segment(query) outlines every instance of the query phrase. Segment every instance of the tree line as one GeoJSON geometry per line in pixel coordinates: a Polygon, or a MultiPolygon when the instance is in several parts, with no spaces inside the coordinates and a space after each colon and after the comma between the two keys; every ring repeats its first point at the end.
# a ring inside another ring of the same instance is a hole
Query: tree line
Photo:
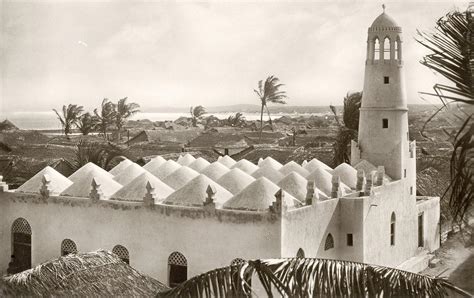
{"type": "Polygon", "coordinates": [[[115,128],[117,132],[117,139],[121,140],[121,132],[128,119],[139,111],[140,106],[136,103],[127,103],[128,98],[124,97],[115,103],[106,98],[102,102],[100,109],[94,109],[93,113],[85,112],[83,106],[75,104],[63,105],[61,113],[54,109],[53,110],[56,114],[62,126],[65,135],[69,140],[69,135],[75,127],[84,135],[87,135],[92,132],[100,132],[107,140],[107,133],[111,128],[115,128]]]}

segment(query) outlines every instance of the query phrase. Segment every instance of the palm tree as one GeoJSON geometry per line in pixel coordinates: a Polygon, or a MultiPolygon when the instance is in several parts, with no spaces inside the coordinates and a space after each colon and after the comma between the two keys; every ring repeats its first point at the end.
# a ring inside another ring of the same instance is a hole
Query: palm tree
{"type": "Polygon", "coordinates": [[[310,258],[288,258],[286,259],[263,259],[244,261],[239,264],[212,270],[192,278],[172,289],[158,293],[158,297],[250,297],[254,290],[255,282],[251,282],[252,276],[256,275],[268,297],[272,297],[278,293],[284,297],[363,297],[398,296],[402,297],[415,296],[420,297],[445,296],[448,289],[466,297],[471,297],[469,293],[455,286],[443,279],[430,277],[397,269],[348,261],[310,258]]]}
{"type": "Polygon", "coordinates": [[[113,161],[124,159],[124,155],[127,155],[127,150],[112,143],[93,142],[82,139],[76,144],[75,154],[74,159],[70,163],[73,167],[75,171],[80,168],[89,162],[91,162],[106,170],[110,170],[110,166],[115,162],[113,161]]]}
{"type": "Polygon", "coordinates": [[[226,121],[229,126],[241,126],[245,121],[245,116],[240,112],[238,112],[234,115],[230,115],[227,119],[227,121],[226,121]]]}
{"type": "Polygon", "coordinates": [[[101,131],[105,139],[107,139],[107,131],[110,126],[114,123],[115,115],[116,114],[115,105],[106,98],[104,98],[101,105],[101,108],[100,115],[97,109],[94,109],[94,113],[98,120],[97,128],[101,131]]]}
{"type": "Polygon", "coordinates": [[[79,130],[83,135],[87,135],[95,129],[97,125],[98,119],[94,116],[88,112],[79,117],[77,124],[77,126],[79,130]]]}
{"type": "MultiPolygon", "coordinates": [[[[474,43],[474,3],[464,12],[451,12],[437,21],[435,31],[428,33],[419,31],[417,41],[432,52],[423,58],[421,64],[440,74],[454,84],[437,84],[433,85],[434,92],[421,92],[419,94],[437,97],[443,104],[439,111],[452,105],[456,105],[461,107],[456,115],[463,123],[455,134],[453,143],[454,147],[450,162],[451,182],[449,187],[446,191],[445,196],[450,192],[449,199],[453,219],[459,222],[467,220],[468,211],[472,206],[474,195],[474,116],[473,112],[467,113],[462,111],[462,106],[474,106],[474,100],[474,43]]],[[[436,112],[428,121],[435,116],[436,112]]]]}
{"type": "Polygon", "coordinates": [[[333,167],[337,166],[342,163],[346,162],[350,162],[350,158],[348,146],[352,140],[356,140],[358,131],[359,121],[359,111],[361,104],[362,96],[362,92],[355,92],[353,93],[347,93],[344,99],[344,104],[342,122],[339,118],[336,107],[331,105],[330,108],[334,115],[336,121],[339,126],[338,134],[333,145],[334,152],[333,161],[333,167]]]}
{"type": "Polygon", "coordinates": [[[117,128],[117,139],[120,140],[121,138],[121,131],[128,118],[129,118],[136,113],[140,112],[139,108],[140,108],[139,104],[135,103],[127,103],[127,97],[120,99],[119,100],[116,106],[115,123],[115,124],[117,128]]]}
{"type": "Polygon", "coordinates": [[[200,105],[199,106],[193,107],[191,105],[190,110],[190,112],[192,120],[192,123],[193,127],[197,127],[197,122],[199,118],[200,120],[205,113],[206,115],[206,111],[204,107],[200,105]]]}
{"type": "Polygon", "coordinates": [[[65,136],[69,139],[69,138],[68,134],[72,131],[71,130],[75,124],[76,125],[78,120],[80,116],[83,111],[83,107],[74,104],[70,104],[66,107],[64,104],[62,110],[62,115],[60,115],[56,109],[52,109],[56,114],[63,128],[65,136]]]}
{"type": "Polygon", "coordinates": [[[288,98],[285,91],[281,91],[280,88],[284,85],[279,82],[279,78],[272,76],[268,76],[264,83],[261,79],[258,83],[258,90],[254,89],[254,91],[258,96],[261,102],[260,132],[260,141],[262,137],[263,127],[263,115],[265,107],[268,114],[270,124],[273,129],[270,113],[268,108],[267,103],[271,103],[286,104],[285,100],[288,98]]]}

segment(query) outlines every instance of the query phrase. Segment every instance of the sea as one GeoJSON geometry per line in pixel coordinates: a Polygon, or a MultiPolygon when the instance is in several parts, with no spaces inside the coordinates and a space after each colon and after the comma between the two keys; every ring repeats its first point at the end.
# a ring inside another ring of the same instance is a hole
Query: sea
{"type": "MultiPolygon", "coordinates": [[[[0,113],[0,121],[7,119],[16,125],[18,128],[28,130],[52,131],[57,130],[61,130],[61,125],[57,118],[56,114],[52,111],[45,111],[43,112],[18,112],[0,113]]],[[[130,118],[132,120],[136,120],[147,119],[151,121],[173,121],[183,116],[185,117],[189,117],[189,113],[156,112],[156,113],[139,112],[130,118]]],[[[306,117],[313,115],[322,116],[327,114],[323,113],[276,113],[271,115],[273,120],[282,116],[297,117],[301,116],[306,117]]],[[[220,112],[218,113],[209,113],[205,115],[213,115],[220,119],[226,119],[231,115],[235,115],[236,112],[226,112],[224,113],[220,112]]],[[[244,112],[243,115],[247,120],[256,120],[260,119],[260,113],[252,113],[244,112]]],[[[266,120],[268,116],[264,113],[264,120],[266,120]]]]}

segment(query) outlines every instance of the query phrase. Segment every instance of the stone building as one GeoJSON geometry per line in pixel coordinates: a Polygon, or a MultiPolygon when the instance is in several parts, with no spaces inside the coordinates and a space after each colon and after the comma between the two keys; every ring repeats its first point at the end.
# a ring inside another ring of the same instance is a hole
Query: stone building
{"type": "Polygon", "coordinates": [[[283,165],[269,157],[255,164],[245,160],[236,161],[226,155],[213,163],[187,154],[174,161],[156,157],[143,167],[126,160],[107,172],[90,163],[66,178],[48,167],[16,190],[10,190],[3,182],[0,186],[0,272],[23,270],[63,254],[101,249],[111,250],[140,271],[172,285],[179,283],[191,276],[244,259],[305,256],[348,260],[389,266],[418,271],[427,266],[428,254],[439,247],[439,198],[416,196],[415,143],[408,140],[406,98],[404,94],[401,28],[384,12],[377,18],[369,29],[365,82],[358,143],[353,144],[352,165],[342,164],[333,169],[316,159],[299,164],[292,161],[283,165]]]}

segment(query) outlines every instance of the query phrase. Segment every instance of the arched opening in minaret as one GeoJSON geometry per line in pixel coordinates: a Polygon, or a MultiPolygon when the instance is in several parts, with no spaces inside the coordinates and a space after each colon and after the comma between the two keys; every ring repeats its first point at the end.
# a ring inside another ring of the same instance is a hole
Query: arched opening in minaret
{"type": "Polygon", "coordinates": [[[380,60],[380,43],[378,38],[376,37],[374,40],[374,60],[380,60]]]}
{"type": "Polygon", "coordinates": [[[391,59],[390,54],[391,43],[389,38],[387,37],[385,37],[383,45],[384,53],[383,58],[384,56],[384,60],[389,60],[391,59]]]}
{"type": "Polygon", "coordinates": [[[401,42],[400,37],[397,37],[395,44],[395,50],[396,60],[401,60],[401,42]]]}

